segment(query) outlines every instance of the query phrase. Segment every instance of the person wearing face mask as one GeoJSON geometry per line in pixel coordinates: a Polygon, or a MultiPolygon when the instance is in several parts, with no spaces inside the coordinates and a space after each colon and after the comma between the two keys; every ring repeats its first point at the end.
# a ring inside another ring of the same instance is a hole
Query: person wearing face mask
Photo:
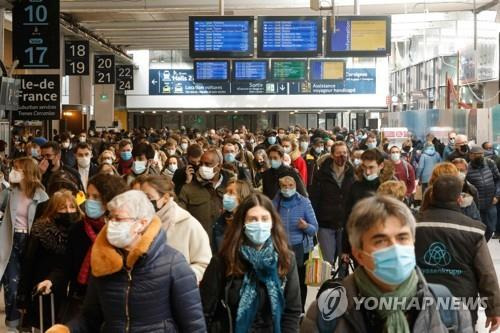
{"type": "Polygon", "coordinates": [[[441,158],[439,154],[435,149],[434,145],[431,143],[425,143],[423,151],[420,157],[417,169],[416,170],[416,177],[419,181],[422,187],[422,193],[424,193],[428,185],[429,180],[435,165],[441,162],[441,158]]]}
{"type": "Polygon", "coordinates": [[[80,175],[77,170],[66,165],[61,161],[61,151],[60,147],[58,143],[53,141],[49,141],[41,147],[41,157],[44,159],[37,165],[42,175],[42,183],[47,189],[49,186],[49,182],[53,175],[59,172],[65,173],[70,180],[77,186],[79,190],[84,190],[80,175]]]}
{"type": "Polygon", "coordinates": [[[209,238],[202,226],[189,212],[181,208],[174,200],[173,185],[163,176],[148,176],[143,180],[140,189],[147,195],[154,207],[157,215],[161,219],[162,227],[166,233],[167,244],[178,251],[183,254],[191,268],[195,274],[198,282],[200,282],[212,255],[209,238]]]}
{"type": "Polygon", "coordinates": [[[223,198],[223,209],[224,211],[214,224],[213,235],[214,253],[217,253],[221,248],[226,229],[227,229],[229,224],[231,224],[234,217],[234,214],[240,202],[241,202],[248,196],[254,192],[248,182],[233,179],[228,182],[223,198]]]}
{"type": "Polygon", "coordinates": [[[153,148],[150,144],[146,143],[142,143],[135,145],[132,151],[133,161],[131,169],[131,173],[125,177],[126,182],[130,185],[137,177],[144,175],[157,175],[160,173],[156,166],[151,162],[154,158],[155,152],[153,148]]]}
{"type": "Polygon", "coordinates": [[[366,149],[377,149],[377,138],[375,134],[370,132],[367,136],[365,141],[364,144],[366,147],[366,149]]]}
{"type": "Polygon", "coordinates": [[[500,174],[496,165],[492,160],[484,158],[484,151],[480,146],[474,145],[470,151],[470,161],[467,172],[466,180],[476,187],[478,191],[479,201],[479,208],[482,222],[487,226],[485,237],[487,241],[493,236],[497,228],[497,216],[496,205],[500,196],[500,174]]]}
{"type": "Polygon", "coordinates": [[[265,138],[263,142],[255,147],[254,152],[258,150],[263,149],[267,151],[271,146],[275,145],[279,145],[281,144],[281,140],[280,139],[277,135],[277,131],[273,129],[267,129],[264,134],[265,138]]]}
{"type": "Polygon", "coordinates": [[[13,167],[8,176],[10,187],[0,192],[0,204],[2,220],[0,224],[0,265],[0,278],[4,291],[5,315],[7,332],[16,332],[21,316],[16,303],[16,297],[21,269],[21,262],[27,242],[29,233],[34,222],[37,205],[47,201],[48,197],[41,182],[41,177],[35,161],[29,157],[21,157],[12,162],[13,167]]]}
{"type": "Polygon", "coordinates": [[[175,156],[183,156],[179,154],[179,153],[177,145],[177,141],[171,138],[168,138],[164,146],[164,150],[168,157],[175,156]]]}
{"type": "Polygon", "coordinates": [[[263,192],[268,198],[273,199],[280,190],[279,183],[279,179],[286,176],[290,176],[295,179],[297,186],[297,191],[302,195],[307,197],[308,195],[303,182],[298,173],[292,168],[287,167],[283,165],[284,151],[282,147],[278,145],[274,145],[269,148],[268,153],[271,167],[262,174],[263,192]]]}
{"type": "MultiPolygon", "coordinates": [[[[70,191],[64,190],[56,192],[52,195],[42,216],[33,225],[23,258],[21,275],[18,293],[18,306],[24,313],[22,327],[40,327],[38,299],[31,296],[34,289],[39,294],[54,294],[55,308],[55,313],[59,313],[60,306],[66,295],[63,270],[64,266],[64,259],[68,244],[68,235],[72,226],[81,220],[83,216],[77,205],[75,198],[70,191]]],[[[44,310],[43,327],[50,327],[50,309],[49,302],[44,302],[43,306],[44,310]]]]}
{"type": "Polygon", "coordinates": [[[177,154],[182,157],[186,157],[188,148],[190,145],[190,141],[188,137],[184,136],[180,138],[180,143],[177,149],[177,154]]]}
{"type": "Polygon", "coordinates": [[[98,166],[91,162],[92,156],[92,150],[91,146],[87,143],[79,143],[76,148],[76,153],[77,165],[76,169],[78,172],[84,188],[86,189],[87,187],[88,180],[98,173],[98,166]]]}
{"type": "Polygon", "coordinates": [[[306,187],[309,192],[314,180],[314,175],[319,168],[319,161],[322,156],[327,154],[324,149],[324,142],[322,138],[317,137],[313,139],[311,148],[308,151],[305,156],[305,159],[307,167],[308,173],[306,187]]]}
{"type": "Polygon", "coordinates": [[[310,252],[314,246],[313,237],[318,231],[318,224],[314,210],[309,199],[297,193],[295,180],[289,176],[285,176],[279,180],[280,184],[280,193],[274,198],[273,203],[282,219],[282,222],[286,231],[290,247],[294,253],[297,266],[300,284],[302,311],[304,314],[305,303],[307,296],[307,286],[305,283],[305,273],[306,269],[305,264],[310,252]]]}
{"type": "Polygon", "coordinates": [[[201,333],[206,331],[202,308],[195,275],[181,253],[167,245],[165,233],[150,201],[142,191],[130,190],[115,197],[106,205],[109,212],[106,224],[98,235],[92,248],[91,263],[91,277],[87,290],[83,307],[79,315],[65,325],[56,325],[49,329],[47,333],[74,332],[145,332],[176,331],[201,333]]]}
{"type": "Polygon", "coordinates": [[[470,161],[469,156],[469,151],[470,149],[468,143],[468,138],[466,135],[458,134],[455,138],[455,142],[454,151],[450,154],[448,156],[448,161],[452,161],[456,158],[463,158],[468,162],[470,161]]]}
{"type": "Polygon", "coordinates": [[[453,131],[452,131],[448,133],[448,143],[445,147],[443,151],[443,160],[449,160],[449,156],[452,154],[455,149],[455,142],[457,134],[453,131]]]}
{"type": "Polygon", "coordinates": [[[132,173],[132,167],[134,160],[132,154],[133,146],[131,141],[127,139],[124,139],[119,142],[118,147],[118,152],[117,169],[120,175],[126,176],[132,173]]]}
{"type": "MultiPolygon", "coordinates": [[[[317,309],[327,307],[329,311],[333,310],[328,303],[330,297],[326,296],[333,289],[325,289],[311,306],[302,324],[302,331],[307,332],[321,328],[324,332],[347,333],[361,332],[436,333],[447,332],[448,316],[441,317],[441,312],[435,304],[431,306],[422,306],[422,300],[433,300],[437,302],[437,290],[442,297],[452,298],[452,293],[443,285],[432,286],[428,284],[421,271],[416,265],[415,245],[419,247],[420,239],[416,232],[416,222],[409,208],[396,199],[388,196],[374,196],[363,200],[355,206],[347,224],[348,234],[352,244],[353,253],[359,265],[350,276],[339,282],[339,287],[343,287],[347,301],[339,316],[332,320],[327,316],[322,315],[317,309]],[[381,306],[383,300],[389,301],[391,305],[381,306]],[[362,301],[363,297],[374,301],[362,301]],[[409,304],[420,304],[415,306],[409,306],[409,304]],[[373,306],[375,302],[378,306],[373,306]]],[[[450,310],[455,319],[455,331],[473,333],[469,311],[463,309],[463,305],[458,299],[456,309],[450,310]]]]}
{"type": "Polygon", "coordinates": [[[289,136],[285,136],[282,140],[282,146],[285,152],[285,153],[289,154],[292,161],[291,166],[296,169],[300,176],[304,184],[307,184],[308,176],[307,165],[299,150],[299,146],[296,140],[289,136]]]}
{"type": "Polygon", "coordinates": [[[254,159],[252,165],[254,172],[253,187],[256,189],[262,189],[263,184],[262,181],[262,177],[265,171],[269,169],[270,166],[269,159],[265,150],[261,149],[254,152],[254,159]]]}
{"type": "Polygon", "coordinates": [[[220,153],[214,149],[209,149],[201,156],[199,169],[191,182],[183,186],[178,197],[178,201],[180,206],[191,213],[201,224],[209,235],[209,239],[212,240],[213,225],[218,217],[223,213],[223,200],[224,190],[231,177],[229,173],[221,168],[222,160],[220,153]]]}
{"type": "Polygon", "coordinates": [[[224,164],[228,164],[232,166],[236,171],[237,169],[236,175],[239,180],[247,181],[248,183],[252,183],[252,177],[249,169],[247,165],[237,160],[237,157],[239,153],[239,147],[234,140],[230,139],[230,140],[226,141],[222,148],[223,157],[224,161],[224,164]]]}
{"type": "Polygon", "coordinates": [[[324,259],[333,265],[340,254],[342,250],[342,235],[348,216],[346,207],[348,198],[355,180],[355,174],[353,166],[348,162],[349,156],[348,148],[345,142],[341,141],[337,141],[332,148],[330,156],[323,164],[315,176],[315,180],[311,188],[311,201],[319,224],[318,239],[324,259]]]}
{"type": "MultiPolygon", "coordinates": [[[[429,208],[423,211],[418,218],[416,240],[416,251],[417,263],[429,283],[439,283],[447,286],[455,297],[485,297],[486,327],[490,326],[490,332],[494,331],[500,327],[500,291],[495,270],[484,234],[486,226],[478,221],[471,219],[460,212],[462,182],[454,175],[441,175],[432,185],[431,203],[429,208]],[[436,266],[433,261],[428,259],[430,251],[439,251],[447,255],[445,269],[439,269],[444,266],[436,266]],[[461,272],[461,274],[452,274],[448,272],[461,272]]],[[[478,316],[478,308],[469,308],[474,326],[478,316]]]]}
{"type": "Polygon", "coordinates": [[[61,161],[66,165],[73,168],[76,167],[76,159],[71,142],[71,139],[68,134],[64,133],[60,135],[60,142],[61,142],[60,146],[61,152],[61,161]]]}
{"type": "Polygon", "coordinates": [[[103,164],[114,165],[114,163],[116,159],[115,155],[113,151],[108,149],[104,149],[99,156],[98,161],[99,166],[103,164]]]}
{"type": "Polygon", "coordinates": [[[390,154],[391,160],[394,164],[395,168],[395,175],[397,179],[405,183],[406,189],[406,202],[411,202],[412,195],[415,190],[415,171],[411,164],[407,162],[403,157],[402,159],[401,151],[398,146],[392,146],[390,149],[390,154]]]}
{"type": "Polygon", "coordinates": [[[229,332],[232,327],[234,332],[259,332],[266,333],[277,332],[290,333],[299,331],[299,318],[301,310],[300,290],[295,257],[289,249],[285,231],[279,216],[272,203],[265,195],[255,193],[249,196],[238,206],[233,221],[229,226],[220,252],[213,257],[200,284],[200,290],[206,322],[209,323],[208,331],[229,332]]]}
{"type": "Polygon", "coordinates": [[[169,181],[172,181],[172,179],[175,173],[179,168],[183,168],[183,165],[181,160],[178,156],[174,156],[176,155],[168,157],[168,158],[161,174],[167,177],[169,181]]]}

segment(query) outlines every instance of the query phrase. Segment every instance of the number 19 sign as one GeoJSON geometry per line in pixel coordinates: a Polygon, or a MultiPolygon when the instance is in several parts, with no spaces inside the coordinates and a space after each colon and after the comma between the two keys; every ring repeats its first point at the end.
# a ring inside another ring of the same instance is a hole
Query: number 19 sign
{"type": "Polygon", "coordinates": [[[56,69],[60,67],[59,22],[59,0],[19,0],[14,3],[13,14],[13,60],[19,60],[18,68],[23,69],[43,68],[50,69],[56,69]]]}
{"type": "Polygon", "coordinates": [[[94,55],[94,84],[115,84],[115,59],[114,55],[94,55]]]}
{"type": "Polygon", "coordinates": [[[65,41],[65,75],[82,76],[89,75],[89,41],[65,41]]]}

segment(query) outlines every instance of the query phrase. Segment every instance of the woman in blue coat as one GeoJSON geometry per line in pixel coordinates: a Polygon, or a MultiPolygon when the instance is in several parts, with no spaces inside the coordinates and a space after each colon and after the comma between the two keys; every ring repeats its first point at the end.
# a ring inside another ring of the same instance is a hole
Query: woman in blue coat
{"type": "Polygon", "coordinates": [[[426,143],[423,150],[422,154],[420,158],[416,172],[416,177],[422,185],[422,193],[424,193],[427,187],[435,165],[441,162],[441,157],[439,153],[435,149],[434,145],[431,143],[426,143]]]}
{"type": "Polygon", "coordinates": [[[288,237],[289,244],[295,254],[300,284],[302,308],[303,313],[307,294],[307,287],[305,283],[305,262],[314,245],[313,240],[313,236],[318,232],[318,223],[311,203],[309,199],[303,196],[296,191],[296,183],[293,177],[287,176],[279,179],[280,191],[273,200],[274,205],[279,213],[288,237]]]}

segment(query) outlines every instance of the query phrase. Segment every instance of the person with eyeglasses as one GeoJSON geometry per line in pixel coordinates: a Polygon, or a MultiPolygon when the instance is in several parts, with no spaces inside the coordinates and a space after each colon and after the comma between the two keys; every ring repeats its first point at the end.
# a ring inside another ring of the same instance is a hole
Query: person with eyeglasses
{"type": "Polygon", "coordinates": [[[47,189],[51,176],[59,171],[66,173],[70,179],[74,182],[78,189],[83,191],[83,185],[81,181],[80,174],[75,169],[65,165],[61,160],[61,149],[58,143],[53,141],[49,141],[41,147],[41,157],[43,158],[38,165],[40,172],[42,175],[42,183],[47,189]]]}

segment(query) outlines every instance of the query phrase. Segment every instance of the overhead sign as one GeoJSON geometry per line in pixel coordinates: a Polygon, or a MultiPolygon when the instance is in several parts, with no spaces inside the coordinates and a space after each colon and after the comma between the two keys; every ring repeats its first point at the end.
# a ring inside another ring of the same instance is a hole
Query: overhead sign
{"type": "Polygon", "coordinates": [[[194,64],[195,71],[194,72],[194,81],[224,81],[229,80],[229,61],[222,60],[220,61],[206,61],[195,61],[194,64]]]}
{"type": "Polygon", "coordinates": [[[33,69],[37,68],[52,69],[56,69],[60,67],[59,22],[59,0],[19,0],[14,2],[13,15],[13,60],[19,60],[18,69],[33,69]]]}
{"type": "Polygon", "coordinates": [[[149,75],[149,91],[150,95],[225,95],[230,94],[230,86],[229,81],[202,82],[195,82],[194,77],[194,70],[188,70],[177,69],[167,70],[150,70],[149,75]]]}
{"type": "Polygon", "coordinates": [[[306,75],[307,69],[307,65],[306,61],[302,60],[272,60],[271,64],[271,68],[272,78],[276,80],[304,80],[308,77],[306,75]]]}
{"type": "Polygon", "coordinates": [[[321,80],[344,80],[345,76],[345,61],[339,60],[311,60],[310,65],[310,81],[321,80]]]}
{"type": "Polygon", "coordinates": [[[114,55],[94,55],[94,84],[115,84],[115,59],[114,55]]]}
{"type": "Polygon", "coordinates": [[[234,60],[233,63],[232,79],[240,81],[262,81],[267,79],[268,69],[268,60],[234,60]]]}
{"type": "Polygon", "coordinates": [[[134,88],[134,83],[133,72],[134,68],[133,65],[120,65],[116,66],[116,89],[120,91],[131,90],[135,89],[134,88]]]}
{"type": "Polygon", "coordinates": [[[76,76],[82,76],[89,75],[89,58],[90,50],[88,41],[65,41],[65,75],[76,76]]]}
{"type": "Polygon", "coordinates": [[[13,113],[13,118],[16,120],[56,120],[60,118],[60,106],[61,102],[60,97],[61,92],[60,85],[60,75],[20,75],[21,82],[18,111],[13,113]]]}

